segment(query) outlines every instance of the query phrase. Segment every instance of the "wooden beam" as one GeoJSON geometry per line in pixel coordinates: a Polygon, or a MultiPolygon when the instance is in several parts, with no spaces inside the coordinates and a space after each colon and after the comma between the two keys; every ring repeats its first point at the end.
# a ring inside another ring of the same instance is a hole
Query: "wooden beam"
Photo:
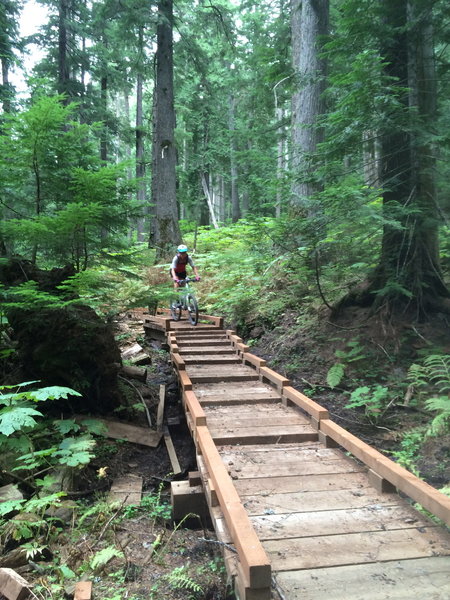
{"type": "Polygon", "coordinates": [[[200,404],[197,397],[194,392],[190,390],[183,391],[183,399],[192,418],[195,427],[202,426],[206,425],[206,416],[203,408],[200,404]]]}
{"type": "Polygon", "coordinates": [[[286,386],[290,386],[290,380],[267,367],[261,367],[259,372],[261,381],[267,381],[275,385],[277,389],[282,390],[286,386]]]}
{"type": "Polygon", "coordinates": [[[244,352],[242,355],[242,360],[244,365],[249,364],[253,365],[259,373],[259,368],[266,366],[267,362],[259,357],[253,354],[248,352],[244,352]]]}
{"type": "Polygon", "coordinates": [[[165,407],[165,403],[166,385],[160,385],[159,402],[157,412],[157,420],[156,425],[157,431],[162,432],[163,426],[164,411],[165,407]]]}
{"type": "Polygon", "coordinates": [[[335,440],[341,446],[367,465],[377,474],[388,481],[394,486],[450,526],[450,498],[446,496],[385,456],[344,429],[329,419],[322,419],[320,423],[320,431],[335,440]]]}
{"type": "Polygon", "coordinates": [[[162,436],[160,432],[153,431],[147,428],[139,427],[125,423],[116,422],[103,419],[97,419],[106,426],[106,436],[115,439],[124,439],[130,442],[151,447],[157,447],[162,436]]]}
{"type": "Polygon", "coordinates": [[[182,471],[176,453],[169,431],[166,426],[164,429],[164,439],[169,456],[172,466],[172,471],[174,475],[180,474],[182,471]]]}
{"type": "Polygon", "coordinates": [[[108,501],[115,502],[117,501],[126,505],[139,505],[141,500],[142,492],[143,478],[139,476],[131,474],[128,474],[120,477],[114,480],[108,496],[108,501]]]}
{"type": "Polygon", "coordinates": [[[259,589],[270,587],[271,583],[271,565],[266,553],[259,540],[225,466],[206,426],[197,427],[197,441],[215,489],[228,527],[239,555],[245,577],[250,587],[259,589]]]}
{"type": "Polygon", "coordinates": [[[318,404],[291,386],[283,386],[282,391],[282,396],[298,406],[307,413],[319,421],[322,419],[329,419],[329,412],[318,404]]]}

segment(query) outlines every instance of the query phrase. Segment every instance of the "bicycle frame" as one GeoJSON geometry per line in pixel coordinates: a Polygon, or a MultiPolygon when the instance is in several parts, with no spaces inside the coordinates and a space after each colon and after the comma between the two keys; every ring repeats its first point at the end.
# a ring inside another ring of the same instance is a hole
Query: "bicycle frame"
{"type": "Polygon", "coordinates": [[[180,281],[179,287],[181,287],[180,296],[177,300],[172,301],[170,307],[172,317],[175,321],[179,321],[181,318],[182,310],[187,311],[188,320],[192,325],[196,325],[198,322],[198,304],[192,289],[190,288],[189,283],[195,280],[189,278],[180,281]]]}

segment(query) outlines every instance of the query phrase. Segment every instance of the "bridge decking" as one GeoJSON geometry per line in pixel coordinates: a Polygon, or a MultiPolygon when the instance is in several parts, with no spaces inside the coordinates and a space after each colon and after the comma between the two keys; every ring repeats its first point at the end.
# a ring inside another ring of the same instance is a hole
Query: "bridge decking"
{"type": "MultiPolygon", "coordinates": [[[[221,330],[220,323],[209,329],[166,320],[164,324],[174,366],[178,372],[187,419],[197,450],[197,462],[211,517],[219,540],[235,547],[235,554],[223,546],[227,569],[234,580],[237,597],[241,600],[279,599],[284,600],[450,600],[450,532],[413,508],[405,493],[450,525],[450,500],[333,422],[327,411],[293,388],[288,380],[267,367],[266,362],[251,354],[234,332],[221,330]]],[[[172,492],[174,504],[195,497],[195,489],[187,482],[177,482],[172,492]]]]}

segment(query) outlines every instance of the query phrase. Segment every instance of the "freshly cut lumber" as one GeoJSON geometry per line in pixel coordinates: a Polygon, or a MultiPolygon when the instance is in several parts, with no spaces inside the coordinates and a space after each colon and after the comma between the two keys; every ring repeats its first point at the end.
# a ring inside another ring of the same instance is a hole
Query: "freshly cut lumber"
{"type": "Polygon", "coordinates": [[[81,581],[76,583],[75,587],[75,591],[74,600],[91,600],[92,594],[92,582],[88,581],[81,581]]]}
{"type": "Polygon", "coordinates": [[[197,440],[209,474],[212,480],[230,533],[238,552],[240,561],[246,578],[252,588],[264,588],[271,585],[271,566],[268,558],[256,535],[249,519],[211,437],[206,427],[197,427],[197,440]]]}
{"type": "Polygon", "coordinates": [[[24,600],[30,598],[30,584],[21,576],[12,569],[10,568],[0,568],[0,593],[8,600],[24,600]]]}
{"type": "Polygon", "coordinates": [[[283,386],[282,393],[283,397],[287,399],[298,406],[313,417],[318,420],[329,418],[329,414],[327,410],[294,388],[290,386],[283,386]]]}
{"type": "Polygon", "coordinates": [[[136,505],[140,504],[142,493],[143,478],[133,474],[128,474],[117,478],[113,482],[109,494],[108,499],[113,502],[117,501],[126,505],[136,505]]]}
{"type": "Polygon", "coordinates": [[[106,426],[106,436],[115,439],[124,439],[130,442],[146,446],[153,447],[157,447],[163,435],[159,432],[153,431],[149,429],[128,424],[104,419],[97,419],[106,426]]]}
{"type": "Polygon", "coordinates": [[[450,596],[449,557],[432,557],[417,559],[403,560],[336,567],[322,568],[319,573],[313,570],[288,571],[276,574],[276,581],[284,595],[291,600],[304,600],[309,597],[318,600],[383,600],[389,599],[402,600],[447,600],[450,596]]]}
{"type": "Polygon", "coordinates": [[[299,538],[284,540],[270,540],[262,543],[270,557],[275,571],[284,571],[366,563],[379,563],[385,561],[410,559],[443,555],[450,555],[450,536],[437,527],[417,528],[388,531],[335,535],[307,538],[299,538]]]}
{"type": "Polygon", "coordinates": [[[135,343],[134,345],[130,347],[123,351],[121,355],[123,360],[124,359],[128,359],[145,351],[144,350],[143,348],[139,343],[135,343]]]}

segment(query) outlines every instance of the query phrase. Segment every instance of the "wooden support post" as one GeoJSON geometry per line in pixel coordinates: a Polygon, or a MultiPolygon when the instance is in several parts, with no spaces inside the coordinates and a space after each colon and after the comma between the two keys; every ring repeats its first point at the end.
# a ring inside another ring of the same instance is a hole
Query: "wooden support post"
{"type": "Polygon", "coordinates": [[[190,513],[197,515],[201,518],[204,518],[207,514],[207,506],[203,489],[201,485],[194,486],[190,486],[188,481],[173,481],[171,484],[171,501],[173,518],[176,520],[180,520],[190,513]]]}
{"type": "Polygon", "coordinates": [[[285,377],[281,375],[269,368],[264,366],[260,368],[259,372],[261,381],[269,383],[276,386],[279,391],[282,391],[285,386],[289,386],[291,382],[285,377]]]}
{"type": "Polygon", "coordinates": [[[318,441],[323,444],[326,448],[334,448],[339,447],[339,445],[334,439],[320,431],[318,433],[318,441]]]}
{"type": "Polygon", "coordinates": [[[370,468],[368,471],[368,477],[370,485],[376,489],[380,493],[394,493],[397,491],[394,485],[379,475],[370,468]]]}
{"type": "Polygon", "coordinates": [[[199,471],[192,471],[188,472],[188,480],[190,487],[194,487],[198,486],[202,484],[202,480],[201,475],[199,471]]]}
{"type": "Polygon", "coordinates": [[[178,371],[182,371],[185,370],[185,363],[181,356],[177,353],[172,352],[171,355],[172,360],[175,367],[178,371]]]}
{"type": "Polygon", "coordinates": [[[248,364],[254,366],[256,369],[258,373],[260,369],[260,368],[266,366],[266,361],[257,356],[253,354],[248,352],[244,352],[242,355],[242,361],[244,365],[248,364]]]}
{"type": "Polygon", "coordinates": [[[219,502],[213,481],[209,478],[208,477],[206,491],[209,506],[214,507],[219,506],[219,502]]]}
{"type": "Polygon", "coordinates": [[[190,390],[183,391],[183,400],[185,405],[191,416],[194,427],[201,425],[206,425],[206,416],[202,406],[200,404],[194,392],[190,390]]]}
{"type": "Polygon", "coordinates": [[[193,390],[192,389],[192,383],[189,377],[186,372],[187,371],[179,371],[179,373],[178,373],[181,386],[183,391],[193,390]]]}
{"type": "Polygon", "coordinates": [[[292,402],[312,417],[318,421],[329,418],[329,412],[318,404],[291,386],[284,386],[282,392],[282,397],[286,399],[288,404],[292,402]]]}

